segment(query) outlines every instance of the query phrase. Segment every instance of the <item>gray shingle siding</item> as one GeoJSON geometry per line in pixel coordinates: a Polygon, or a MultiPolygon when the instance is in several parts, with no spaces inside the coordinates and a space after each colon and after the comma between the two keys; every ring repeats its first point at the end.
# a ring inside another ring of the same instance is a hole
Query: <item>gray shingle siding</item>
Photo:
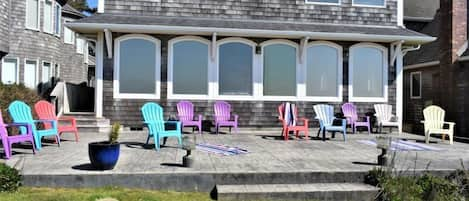
{"type": "Polygon", "coordinates": [[[380,8],[352,6],[352,0],[342,0],[340,5],[328,5],[306,4],[304,0],[277,0],[273,1],[259,0],[227,0],[223,1],[215,0],[135,0],[131,1],[123,0],[105,0],[105,13],[114,14],[148,15],[161,16],[203,17],[210,18],[251,19],[293,21],[312,22],[342,24],[388,25],[397,25],[397,0],[386,0],[386,8],[380,8]]]}
{"type": "MultiPolygon", "coordinates": [[[[152,35],[161,40],[161,98],[156,100],[113,99],[113,75],[114,59],[108,59],[105,50],[104,63],[104,71],[103,113],[105,117],[110,119],[114,122],[120,122],[126,126],[139,127],[143,127],[140,109],[143,104],[149,101],[153,101],[159,103],[164,109],[166,119],[177,114],[176,105],[179,100],[167,100],[167,88],[166,84],[167,78],[167,60],[168,40],[178,36],[160,35],[152,35]]],[[[283,102],[277,101],[228,101],[233,107],[233,113],[239,114],[239,125],[247,127],[271,127],[279,126],[277,106],[283,102]]],[[[196,114],[203,114],[205,120],[213,120],[213,105],[215,101],[211,100],[203,100],[199,101],[191,100],[194,104],[196,114]]],[[[320,102],[304,102],[295,102],[298,106],[299,116],[309,118],[313,127],[317,123],[314,119],[313,105],[320,104],[320,102]]],[[[390,66],[388,79],[388,103],[392,105],[395,111],[396,94],[395,75],[395,68],[390,66]]],[[[344,66],[343,87],[343,103],[325,103],[335,105],[335,113],[340,113],[340,106],[344,103],[348,101],[348,58],[344,57],[344,66]]],[[[360,115],[364,115],[365,113],[374,112],[373,103],[355,103],[359,110],[360,115]]],[[[344,47],[344,55],[348,55],[348,48],[355,43],[348,42],[336,42],[344,47]]],[[[249,38],[249,39],[258,43],[269,39],[249,38]]],[[[113,39],[122,35],[114,33],[113,39]]]]}
{"type": "Polygon", "coordinates": [[[8,17],[9,19],[10,0],[2,0],[4,1],[0,1],[0,57],[2,56],[2,52],[7,53],[9,49],[8,36],[9,26],[9,22],[8,17]]]}
{"type": "MultiPolygon", "coordinates": [[[[87,64],[84,63],[83,55],[76,53],[76,46],[72,45],[64,44],[63,39],[63,26],[60,37],[40,31],[29,30],[25,28],[25,23],[26,1],[12,1],[11,9],[9,43],[10,48],[9,53],[6,57],[11,58],[19,58],[19,81],[24,83],[24,67],[25,59],[34,60],[39,60],[38,69],[38,74],[41,75],[41,67],[43,61],[61,65],[60,66],[60,78],[65,81],[75,83],[81,83],[87,80],[87,64]]],[[[44,22],[43,15],[44,1],[41,1],[41,29],[44,22]]],[[[64,23],[64,18],[62,18],[62,27],[64,23]]],[[[41,78],[40,76],[39,76],[39,83],[41,78]]]]}

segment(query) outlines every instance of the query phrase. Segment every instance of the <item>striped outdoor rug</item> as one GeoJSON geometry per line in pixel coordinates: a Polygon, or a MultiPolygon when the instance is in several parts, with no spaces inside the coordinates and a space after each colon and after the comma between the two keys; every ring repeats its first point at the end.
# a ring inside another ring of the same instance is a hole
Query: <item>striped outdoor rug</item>
{"type": "MultiPolygon", "coordinates": [[[[421,143],[414,142],[403,140],[399,140],[397,141],[392,141],[391,148],[392,151],[439,151],[444,149],[434,147],[421,143]]],[[[371,145],[373,146],[377,146],[376,140],[357,140],[361,143],[371,145]]]]}
{"type": "Polygon", "coordinates": [[[237,147],[233,147],[225,145],[215,145],[206,143],[196,144],[196,148],[201,151],[211,153],[218,154],[226,156],[230,156],[234,155],[245,154],[249,152],[245,149],[242,149],[237,147]]]}

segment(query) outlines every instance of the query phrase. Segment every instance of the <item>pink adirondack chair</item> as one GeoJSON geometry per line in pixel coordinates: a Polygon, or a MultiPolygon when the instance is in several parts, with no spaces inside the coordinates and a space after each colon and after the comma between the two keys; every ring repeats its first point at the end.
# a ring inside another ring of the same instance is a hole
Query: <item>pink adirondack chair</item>
{"type": "MultiPolygon", "coordinates": [[[[77,143],[79,139],[78,130],[76,124],[76,119],[73,117],[62,117],[58,118],[55,113],[55,106],[50,103],[46,101],[39,101],[34,106],[36,113],[41,120],[56,120],[57,122],[59,135],[61,135],[65,132],[73,132],[75,135],[75,139],[77,143]],[[69,124],[65,125],[59,125],[60,121],[65,122],[69,122],[69,124]]],[[[47,130],[51,127],[50,123],[45,123],[44,125],[47,130]]]]}
{"type": "MultiPolygon", "coordinates": [[[[289,137],[289,132],[292,131],[295,133],[296,138],[300,137],[299,136],[299,132],[303,131],[305,135],[305,139],[308,139],[308,124],[309,120],[305,118],[294,118],[303,121],[303,125],[289,125],[289,124],[285,119],[285,103],[282,103],[278,108],[279,115],[279,119],[282,123],[283,129],[282,128],[282,133],[284,137],[284,140],[287,141],[289,137]]],[[[295,106],[293,114],[296,116],[297,112],[297,108],[295,106]]]]}
{"type": "Polygon", "coordinates": [[[182,125],[182,127],[198,127],[199,133],[200,134],[202,134],[202,115],[200,114],[198,115],[198,119],[194,121],[194,108],[193,104],[189,101],[181,101],[177,104],[178,118],[182,125]]]}
{"type": "Polygon", "coordinates": [[[33,151],[35,155],[35,151],[34,138],[32,133],[32,129],[31,125],[24,123],[18,123],[4,124],[2,116],[0,111],[0,135],[4,149],[6,159],[10,159],[12,154],[12,144],[22,142],[31,142],[33,151]],[[14,136],[9,136],[7,131],[7,127],[15,127],[22,128],[20,127],[26,128],[25,133],[23,134],[18,135],[14,136]]]}
{"type": "Polygon", "coordinates": [[[234,128],[236,133],[238,132],[238,115],[235,114],[231,115],[231,105],[228,103],[224,101],[217,101],[214,105],[214,109],[215,117],[214,115],[215,121],[216,132],[218,135],[219,129],[219,127],[226,126],[230,128],[230,133],[231,131],[231,127],[233,127],[234,128]],[[231,119],[231,116],[233,116],[234,120],[231,119]]]}
{"type": "Polygon", "coordinates": [[[370,118],[369,116],[365,117],[365,120],[367,121],[360,121],[357,112],[356,106],[352,103],[346,103],[342,105],[342,111],[347,120],[347,124],[351,125],[352,130],[353,128],[353,133],[357,132],[356,131],[356,127],[367,127],[368,131],[368,135],[369,134],[371,133],[370,118]]]}

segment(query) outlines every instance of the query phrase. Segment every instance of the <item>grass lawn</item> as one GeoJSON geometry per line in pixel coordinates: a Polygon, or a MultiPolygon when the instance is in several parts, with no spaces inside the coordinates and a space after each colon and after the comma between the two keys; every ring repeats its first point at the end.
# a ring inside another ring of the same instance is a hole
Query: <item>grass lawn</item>
{"type": "Polygon", "coordinates": [[[92,189],[90,188],[77,189],[57,188],[38,188],[22,187],[18,192],[12,193],[0,193],[0,201],[102,201],[116,201],[114,200],[123,201],[174,201],[211,201],[208,193],[188,193],[174,192],[154,191],[138,189],[129,189],[109,187],[92,189]],[[106,198],[114,198],[112,199],[104,199],[106,198]]]}

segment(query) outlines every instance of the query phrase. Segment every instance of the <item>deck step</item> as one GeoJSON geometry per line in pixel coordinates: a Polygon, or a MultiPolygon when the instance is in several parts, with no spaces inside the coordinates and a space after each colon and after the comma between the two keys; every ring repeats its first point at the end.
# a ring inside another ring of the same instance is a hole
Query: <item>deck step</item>
{"type": "Polygon", "coordinates": [[[379,191],[379,188],[361,183],[316,183],[312,184],[273,184],[251,185],[216,185],[217,193],[217,199],[221,201],[244,200],[302,200],[347,201],[370,201],[375,199],[379,191]]]}

